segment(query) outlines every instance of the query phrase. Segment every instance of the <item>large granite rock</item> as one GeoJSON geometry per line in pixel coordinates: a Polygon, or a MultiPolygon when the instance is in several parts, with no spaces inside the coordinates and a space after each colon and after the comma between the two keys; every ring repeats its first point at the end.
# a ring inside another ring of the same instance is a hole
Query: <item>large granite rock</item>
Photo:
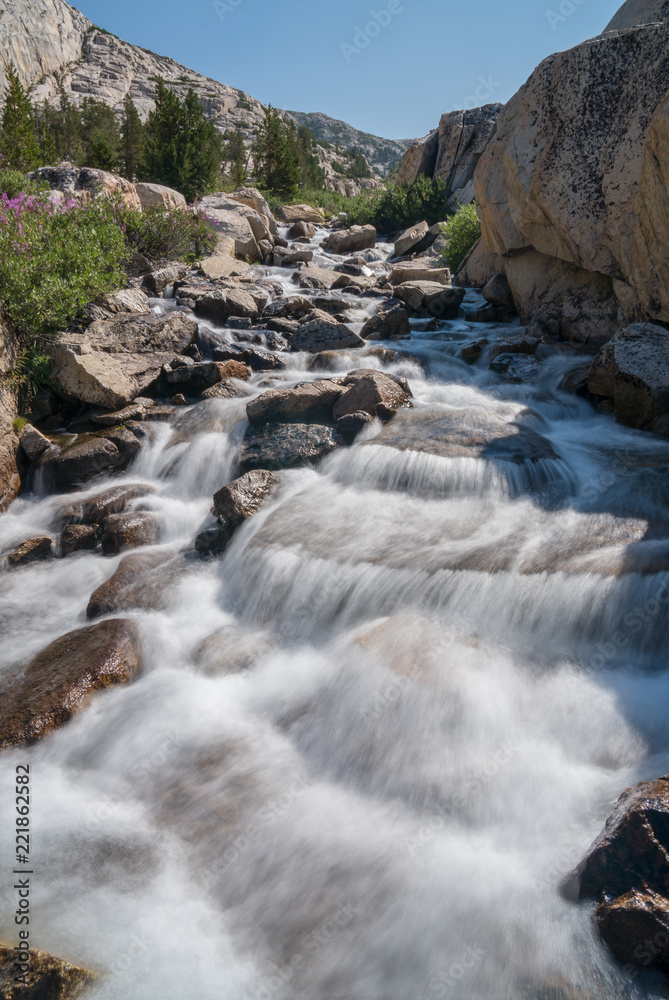
{"type": "MultiPolygon", "coordinates": [[[[666,167],[669,76],[669,21],[600,36],[545,60],[500,113],[495,134],[481,157],[475,176],[476,200],[482,220],[483,241],[488,250],[503,256],[520,316],[552,320],[570,338],[602,343],[616,331],[617,315],[627,322],[645,318],[669,320],[669,260],[664,250],[669,214],[666,167]],[[574,300],[571,291],[576,283],[579,289],[574,300]],[[542,278],[534,278],[538,263],[542,278]]],[[[665,9],[652,4],[652,16],[665,9]]]]}
{"type": "Polygon", "coordinates": [[[433,177],[439,149],[439,129],[435,129],[424,138],[412,144],[401,159],[398,169],[397,182],[403,186],[407,187],[414,183],[421,175],[433,177]]]}
{"type": "Polygon", "coordinates": [[[628,426],[669,434],[669,331],[656,325],[640,323],[632,325],[618,332],[596,357],[588,376],[588,388],[591,393],[613,400],[617,420],[628,426]]]}
{"type": "Polygon", "coordinates": [[[152,183],[137,183],[135,186],[140,202],[142,210],[156,208],[168,210],[186,207],[186,200],[182,193],[163,185],[152,183]]]}
{"type": "Polygon", "coordinates": [[[604,30],[603,34],[609,31],[620,31],[646,24],[655,23],[669,18],[669,2],[665,0],[627,0],[617,12],[604,30]]]}
{"type": "Polygon", "coordinates": [[[332,252],[336,254],[342,254],[360,251],[375,247],[377,234],[375,227],[371,225],[355,226],[348,229],[333,231],[330,235],[328,241],[332,252]]]}
{"type": "Polygon", "coordinates": [[[389,420],[397,410],[409,404],[409,395],[398,381],[384,373],[374,370],[359,369],[348,374],[343,381],[345,391],[335,402],[333,416],[337,419],[354,415],[362,412],[385,421],[389,420]]]}
{"type": "Polygon", "coordinates": [[[113,620],[72,632],[56,640],[40,653],[25,667],[2,675],[2,716],[0,720],[0,748],[40,739],[65,723],[80,710],[93,692],[136,679],[141,669],[139,640],[134,624],[124,620],[113,620]]]}
{"type": "Polygon", "coordinates": [[[77,489],[96,477],[104,474],[108,475],[126,468],[142,447],[140,442],[127,428],[122,430],[105,432],[105,436],[94,435],[78,438],[72,443],[60,449],[55,449],[44,456],[38,465],[43,488],[51,492],[67,492],[77,489]]]}
{"type": "Polygon", "coordinates": [[[84,203],[99,198],[111,198],[120,199],[128,207],[141,210],[141,202],[134,184],[126,179],[107,171],[89,167],[79,167],[67,161],[54,166],[40,167],[30,175],[32,179],[44,181],[49,184],[52,190],[56,190],[72,196],[84,203]]]}
{"type": "Polygon", "coordinates": [[[204,197],[200,203],[200,208],[213,222],[220,234],[234,241],[235,257],[253,262],[263,259],[258,245],[261,240],[270,236],[269,221],[264,221],[263,217],[254,209],[224,193],[216,193],[204,197]]]}
{"type": "Polygon", "coordinates": [[[324,217],[320,210],[316,209],[311,206],[302,204],[296,205],[285,205],[280,208],[278,213],[280,218],[286,223],[305,222],[320,225],[324,225],[324,217]]]}
{"type": "Polygon", "coordinates": [[[316,354],[323,351],[353,348],[364,346],[364,340],[344,323],[339,323],[326,313],[318,311],[313,314],[314,318],[302,323],[290,337],[291,348],[295,351],[303,351],[316,354]]]}

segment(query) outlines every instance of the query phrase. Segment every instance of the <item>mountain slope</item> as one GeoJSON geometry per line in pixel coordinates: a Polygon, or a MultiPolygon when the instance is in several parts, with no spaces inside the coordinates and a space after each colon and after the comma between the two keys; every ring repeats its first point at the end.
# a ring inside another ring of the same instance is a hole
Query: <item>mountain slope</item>
{"type": "Polygon", "coordinates": [[[290,111],[285,111],[284,114],[290,116],[298,125],[305,125],[321,140],[343,148],[360,150],[374,169],[384,176],[397,165],[405,152],[415,140],[388,140],[359,130],[344,121],[334,119],[322,113],[309,113],[290,111]]]}

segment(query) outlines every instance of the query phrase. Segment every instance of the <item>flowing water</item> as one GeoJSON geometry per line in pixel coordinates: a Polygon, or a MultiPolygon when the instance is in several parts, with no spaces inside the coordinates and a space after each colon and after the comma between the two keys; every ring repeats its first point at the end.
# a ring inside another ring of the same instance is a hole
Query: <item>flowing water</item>
{"type": "MultiPolygon", "coordinates": [[[[426,327],[420,320],[392,364],[350,353],[338,370],[374,366],[409,378],[415,407],[312,468],[284,472],[280,493],[238,532],[223,559],[206,563],[184,557],[163,608],[131,613],[141,632],[145,672],[136,683],[99,694],[72,722],[31,748],[5,751],[0,758],[2,801],[10,803],[15,764],[29,761],[33,777],[33,945],[100,971],[93,1000],[499,1000],[666,995],[653,979],[628,977],[613,963],[591,927],[591,905],[567,902],[559,885],[587,849],[625,786],[669,772],[667,645],[669,441],[621,428],[557,386],[579,359],[566,350],[550,353],[530,385],[504,383],[483,361],[470,367],[458,355],[464,343],[500,332],[459,319],[426,327]],[[463,438],[459,455],[438,445],[442,428],[463,438]]],[[[203,402],[168,424],[150,424],[145,447],[122,481],[149,483],[156,491],[132,506],[156,512],[162,529],[158,550],[183,554],[210,519],[211,494],[235,477],[245,422],[245,398],[203,402]]],[[[4,573],[0,579],[3,671],[26,662],[53,639],[84,624],[89,594],[114,572],[121,558],[85,553],[4,573]]],[[[0,551],[53,527],[60,499],[35,493],[19,499],[0,520],[0,551]]],[[[308,356],[291,354],[281,376],[254,375],[251,391],[304,379],[308,356]]],[[[0,915],[0,939],[15,941],[13,892],[7,877],[0,915]]],[[[202,325],[204,340],[234,340],[234,332],[202,325]]],[[[355,299],[357,330],[375,299],[355,299]]],[[[12,811],[2,805],[3,834],[10,844],[12,811]]],[[[290,272],[268,272],[291,292],[290,272]]]]}

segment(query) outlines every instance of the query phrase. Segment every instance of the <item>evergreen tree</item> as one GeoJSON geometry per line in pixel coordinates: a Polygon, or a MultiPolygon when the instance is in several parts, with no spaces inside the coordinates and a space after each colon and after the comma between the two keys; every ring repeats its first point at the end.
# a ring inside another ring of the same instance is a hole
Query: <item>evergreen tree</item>
{"type": "Polygon", "coordinates": [[[270,105],[266,112],[265,119],[259,130],[254,149],[255,172],[262,185],[278,196],[288,198],[294,195],[299,185],[301,177],[297,135],[294,123],[286,124],[279,112],[270,105]]]}
{"type": "Polygon", "coordinates": [[[224,160],[230,164],[230,176],[236,188],[243,186],[246,182],[247,178],[247,153],[246,148],[241,130],[238,128],[229,138],[227,143],[224,148],[224,160]]]}
{"type": "Polygon", "coordinates": [[[56,120],[55,143],[59,160],[67,160],[78,164],[82,162],[84,155],[83,145],[81,139],[81,119],[79,111],[76,106],[71,103],[65,92],[61,92],[60,108],[56,120]]]}
{"type": "Polygon", "coordinates": [[[79,118],[79,133],[83,150],[83,165],[113,171],[118,169],[121,158],[121,138],[117,116],[111,107],[88,96],[82,103],[79,118]]]}
{"type": "Polygon", "coordinates": [[[56,113],[45,99],[41,107],[35,110],[36,129],[40,148],[42,165],[54,165],[58,159],[58,153],[56,145],[56,113]]]}
{"type": "Polygon", "coordinates": [[[37,138],[34,118],[30,98],[21,83],[13,63],[10,62],[5,71],[7,86],[0,137],[0,149],[3,158],[2,163],[3,167],[27,171],[35,169],[41,162],[41,153],[37,138]]]}
{"type": "Polygon", "coordinates": [[[215,188],[220,178],[220,168],[222,157],[222,139],[206,116],[203,108],[194,91],[190,88],[183,103],[160,79],[157,85],[155,110],[149,115],[146,127],[146,145],[141,170],[142,179],[165,184],[183,193],[189,202],[215,188]]]}
{"type": "Polygon", "coordinates": [[[137,173],[143,155],[144,145],[144,128],[136,108],[129,94],[125,97],[121,127],[123,168],[124,174],[129,180],[133,180],[137,173]]]}

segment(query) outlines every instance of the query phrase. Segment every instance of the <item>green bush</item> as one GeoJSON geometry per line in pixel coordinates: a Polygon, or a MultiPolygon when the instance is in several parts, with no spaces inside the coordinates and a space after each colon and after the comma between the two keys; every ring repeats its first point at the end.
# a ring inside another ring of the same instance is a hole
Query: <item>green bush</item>
{"type": "Polygon", "coordinates": [[[432,225],[445,220],[451,214],[448,205],[450,195],[448,185],[440,178],[432,179],[422,175],[409,188],[395,184],[391,185],[385,190],[365,192],[353,199],[346,199],[347,204],[344,210],[345,219],[348,224],[373,224],[380,233],[389,234],[408,228],[423,220],[432,225]]]}
{"type": "Polygon", "coordinates": [[[481,225],[474,204],[461,205],[456,213],[443,228],[443,233],[448,242],[442,254],[442,260],[452,271],[456,271],[481,235],[481,225]]]}
{"type": "Polygon", "coordinates": [[[83,207],[73,200],[54,205],[46,196],[21,194],[13,199],[0,195],[0,300],[16,327],[24,347],[33,347],[46,336],[64,328],[93,299],[117,289],[125,283],[129,250],[123,230],[119,206],[109,201],[97,202],[83,207]]]}
{"type": "Polygon", "coordinates": [[[143,212],[128,209],[123,214],[126,240],[133,253],[140,253],[154,265],[158,265],[177,260],[191,263],[212,252],[216,244],[216,233],[210,221],[201,213],[191,210],[186,211],[178,210],[167,212],[163,209],[157,207],[143,212]]]}
{"type": "Polygon", "coordinates": [[[14,199],[22,192],[28,195],[32,195],[49,190],[49,186],[47,182],[29,180],[26,175],[19,170],[5,169],[0,169],[0,194],[6,194],[9,199],[14,199]]]}

